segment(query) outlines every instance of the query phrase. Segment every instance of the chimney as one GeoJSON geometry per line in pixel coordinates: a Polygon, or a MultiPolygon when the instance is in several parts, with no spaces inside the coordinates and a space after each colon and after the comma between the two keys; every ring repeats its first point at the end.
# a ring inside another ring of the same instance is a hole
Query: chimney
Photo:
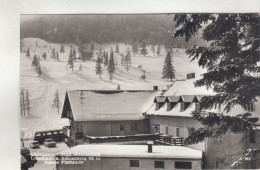
{"type": "Polygon", "coordinates": [[[158,86],[153,86],[153,90],[158,90],[158,86]]]}
{"type": "Polygon", "coordinates": [[[191,79],[195,78],[195,73],[191,73],[187,74],[187,79],[191,79]]]}
{"type": "Polygon", "coordinates": [[[153,142],[151,141],[147,143],[148,145],[148,153],[152,153],[152,150],[153,142]]]}

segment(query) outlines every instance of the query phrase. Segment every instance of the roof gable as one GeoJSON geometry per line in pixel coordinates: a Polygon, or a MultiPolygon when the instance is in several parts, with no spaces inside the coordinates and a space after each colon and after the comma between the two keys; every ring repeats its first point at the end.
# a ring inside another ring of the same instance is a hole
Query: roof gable
{"type": "MultiPolygon", "coordinates": [[[[67,91],[65,101],[69,101],[71,108],[74,120],[77,121],[106,121],[129,120],[140,120],[145,118],[144,114],[151,106],[153,102],[154,97],[157,95],[158,91],[97,91],[89,90],[85,91],[80,90],[76,91],[67,91]]],[[[67,112],[64,109],[63,112],[67,112]]]]}

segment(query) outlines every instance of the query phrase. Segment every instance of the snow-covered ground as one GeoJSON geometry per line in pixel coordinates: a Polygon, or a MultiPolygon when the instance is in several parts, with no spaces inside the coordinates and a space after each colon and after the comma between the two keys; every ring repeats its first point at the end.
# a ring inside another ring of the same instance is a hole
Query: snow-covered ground
{"type": "MultiPolygon", "coordinates": [[[[57,113],[57,109],[53,108],[52,104],[55,92],[58,89],[60,95],[61,105],[62,107],[66,89],[116,89],[119,84],[122,89],[152,89],[152,86],[157,85],[162,89],[166,89],[166,86],[172,83],[171,81],[161,79],[162,75],[162,70],[166,53],[162,47],[161,55],[153,54],[149,45],[147,46],[148,54],[145,56],[131,53],[132,64],[128,73],[125,66],[121,66],[121,57],[119,54],[115,53],[115,58],[117,61],[117,67],[112,81],[110,81],[106,66],[104,67],[102,63],[103,73],[100,78],[95,72],[96,61],[90,61],[82,62],[77,60],[74,64],[74,71],[67,67],[67,62],[69,55],[71,45],[77,50],[77,45],[71,44],[64,44],[65,49],[65,53],[60,53],[61,44],[50,43],[37,38],[26,38],[22,40],[22,49],[26,50],[30,47],[30,58],[26,57],[26,52],[21,52],[20,83],[21,89],[29,90],[29,95],[31,102],[31,106],[30,115],[22,116],[21,119],[21,129],[25,134],[25,136],[32,136],[35,131],[62,128],[63,126],[68,124],[68,120],[60,118],[61,114],[57,113]],[[39,77],[35,70],[31,65],[32,59],[35,54],[41,58],[40,63],[42,70],[42,75],[39,77]],[[52,48],[59,52],[60,61],[58,62],[50,57],[52,48]],[[137,67],[141,65],[146,72],[146,82],[139,77],[144,73],[137,67]],[[48,53],[46,61],[41,57],[44,52],[48,53]],[[82,74],[79,70],[79,65],[82,64],[83,69],[82,74]]],[[[185,78],[187,73],[194,72],[199,73],[203,73],[202,69],[198,67],[196,61],[190,62],[190,60],[186,54],[184,49],[174,49],[173,58],[173,62],[176,72],[176,78],[181,79],[185,78]]],[[[99,44],[95,43],[95,54],[101,48],[110,53],[111,46],[115,52],[115,50],[117,44],[99,44]]],[[[131,49],[129,45],[125,44],[118,44],[120,53],[122,52],[126,55],[127,47],[131,49]]],[[[61,106],[60,113],[62,108],[61,106]]]]}

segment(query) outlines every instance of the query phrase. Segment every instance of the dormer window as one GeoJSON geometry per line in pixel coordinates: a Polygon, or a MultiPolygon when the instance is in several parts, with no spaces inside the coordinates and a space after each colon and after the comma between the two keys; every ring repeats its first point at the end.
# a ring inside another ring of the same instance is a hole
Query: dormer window
{"type": "Polygon", "coordinates": [[[167,111],[170,111],[172,108],[172,103],[171,102],[167,102],[167,111]]]}
{"type": "Polygon", "coordinates": [[[254,103],[252,102],[248,104],[247,103],[246,110],[249,111],[254,111],[254,103]]]}
{"type": "Polygon", "coordinates": [[[181,106],[180,110],[182,113],[185,109],[185,107],[184,102],[180,102],[180,106],[181,106]]]}
{"type": "Polygon", "coordinates": [[[157,96],[157,98],[156,96],[154,100],[156,107],[155,109],[158,110],[162,107],[166,100],[166,97],[164,96],[157,96]]]}
{"type": "Polygon", "coordinates": [[[200,111],[200,103],[196,102],[198,103],[195,103],[195,111],[198,112],[200,111]]]}

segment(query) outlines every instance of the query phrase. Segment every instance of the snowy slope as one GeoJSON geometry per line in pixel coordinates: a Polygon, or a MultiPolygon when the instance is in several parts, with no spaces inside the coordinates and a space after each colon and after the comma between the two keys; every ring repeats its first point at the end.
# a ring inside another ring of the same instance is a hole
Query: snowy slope
{"type": "MultiPolygon", "coordinates": [[[[152,86],[159,85],[159,88],[164,89],[171,83],[170,81],[161,79],[164,60],[166,53],[163,49],[162,54],[158,56],[157,54],[153,55],[149,46],[147,46],[148,53],[145,57],[139,54],[135,55],[131,53],[132,65],[128,73],[125,67],[121,65],[121,57],[119,54],[115,54],[115,58],[117,61],[117,68],[112,82],[109,79],[109,75],[106,68],[102,63],[103,73],[100,80],[99,76],[95,72],[95,61],[88,61],[84,62],[78,61],[74,63],[74,71],[67,67],[67,62],[71,45],[77,50],[77,46],[73,44],[64,44],[65,49],[65,53],[60,53],[61,44],[50,43],[37,38],[26,38],[22,40],[22,48],[24,51],[30,48],[30,58],[26,57],[26,52],[21,52],[20,83],[21,88],[29,91],[31,102],[31,107],[30,116],[21,116],[21,127],[26,130],[30,129],[33,126],[42,127],[42,129],[53,127],[62,127],[66,121],[61,119],[56,109],[52,108],[52,103],[56,89],[59,89],[61,104],[62,107],[66,89],[116,89],[118,84],[123,89],[152,89],[152,86]],[[40,78],[31,65],[32,59],[35,54],[41,59],[40,63],[42,70],[42,74],[40,78]],[[60,61],[58,62],[50,57],[52,48],[59,52],[60,61]],[[140,77],[143,73],[138,67],[140,64],[146,72],[146,81],[142,80],[140,77]],[[46,61],[41,58],[41,56],[45,51],[47,53],[47,57],[46,61]],[[83,67],[82,75],[78,69],[81,63],[83,67]]],[[[204,71],[198,67],[196,61],[190,63],[190,59],[186,55],[184,49],[174,49],[173,62],[176,72],[177,79],[181,79],[185,78],[186,74],[192,72],[202,73],[204,71]]],[[[115,51],[117,44],[99,44],[95,43],[95,53],[101,49],[110,52],[111,47],[115,51]]],[[[127,49],[131,46],[124,44],[118,44],[120,52],[126,54],[127,49]]],[[[91,44],[85,44],[89,46],[91,44]]]]}

